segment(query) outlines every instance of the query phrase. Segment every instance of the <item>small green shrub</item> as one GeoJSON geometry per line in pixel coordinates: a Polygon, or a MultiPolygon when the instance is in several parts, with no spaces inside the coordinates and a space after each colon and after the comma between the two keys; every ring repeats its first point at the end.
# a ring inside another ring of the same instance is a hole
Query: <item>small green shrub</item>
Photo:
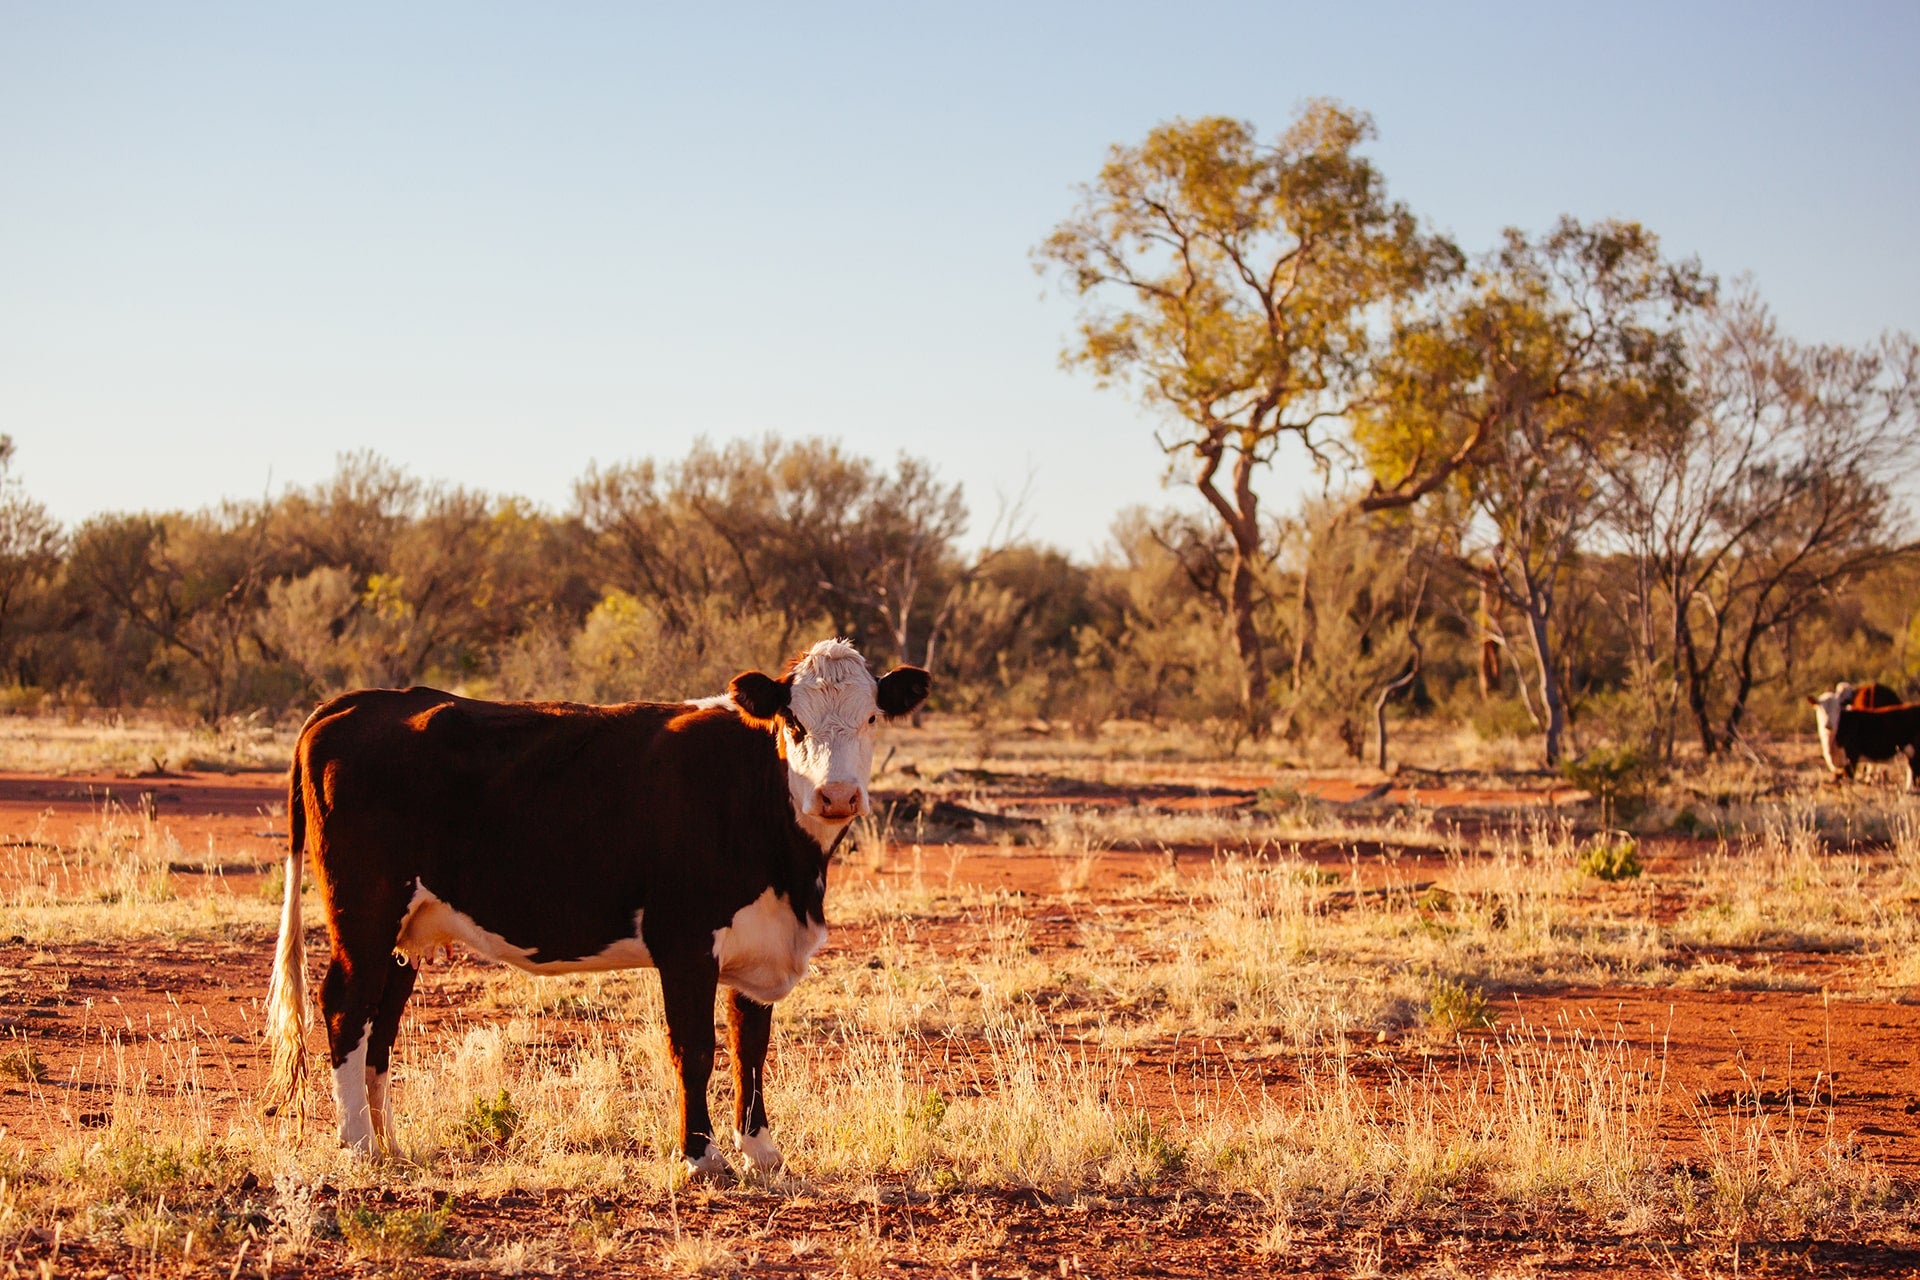
{"type": "Polygon", "coordinates": [[[435,1252],[446,1244],[449,1209],[443,1208],[381,1209],[365,1205],[345,1207],[337,1216],[340,1236],[355,1254],[375,1260],[397,1260],[435,1252]]]}
{"type": "Polygon", "coordinates": [[[1164,1127],[1156,1126],[1147,1112],[1138,1110],[1120,1124],[1119,1133],[1122,1143],[1136,1155],[1148,1181],[1154,1181],[1180,1171],[1187,1162],[1187,1147],[1169,1140],[1164,1127]]]}
{"type": "Polygon", "coordinates": [[[149,1202],[167,1197],[188,1180],[192,1163],[177,1145],[150,1144],[144,1136],[135,1134],[105,1151],[108,1176],[120,1199],[138,1202],[149,1202]]]}
{"type": "Polygon", "coordinates": [[[1501,696],[1477,701],[1471,704],[1467,717],[1476,736],[1484,741],[1493,742],[1514,738],[1525,738],[1539,732],[1538,726],[1519,698],[1501,696]]]}
{"type": "Polygon", "coordinates": [[[1439,979],[1432,987],[1425,1021],[1432,1028],[1449,1033],[1471,1028],[1488,1028],[1494,1025],[1497,1017],[1483,988],[1457,980],[1439,979]]]}
{"type": "Polygon", "coordinates": [[[46,691],[40,687],[12,684],[0,688],[0,715],[34,716],[40,713],[47,698],[46,691]]]}
{"type": "Polygon", "coordinates": [[[50,1077],[50,1070],[31,1046],[12,1050],[0,1055],[0,1076],[25,1083],[42,1083],[50,1077]]]}
{"type": "Polygon", "coordinates": [[[1601,825],[1607,827],[1634,821],[1646,808],[1648,792],[1655,775],[1654,766],[1639,748],[1630,746],[1596,748],[1577,759],[1562,763],[1561,772],[1573,785],[1593,794],[1601,805],[1601,825]]]}
{"type": "Polygon", "coordinates": [[[475,1098],[461,1126],[461,1132],[468,1140],[478,1145],[504,1147],[511,1140],[521,1121],[521,1115],[506,1089],[502,1088],[494,1099],[475,1098]]]}
{"type": "MultiPolygon", "coordinates": [[[[259,888],[259,894],[265,900],[276,903],[281,901],[284,894],[286,878],[285,860],[275,861],[262,878],[259,888]]],[[[311,892],[314,886],[311,876],[303,874],[301,888],[303,894],[311,892]]]]}
{"type": "Polygon", "coordinates": [[[1582,874],[1610,882],[1634,878],[1642,875],[1643,867],[1638,857],[1638,842],[1626,833],[1604,832],[1592,838],[1581,851],[1577,865],[1582,874]]]}
{"type": "Polygon", "coordinates": [[[931,1131],[939,1128],[947,1113],[949,1104],[945,1096],[935,1089],[928,1089],[924,1094],[909,1105],[908,1117],[917,1125],[931,1131]]]}

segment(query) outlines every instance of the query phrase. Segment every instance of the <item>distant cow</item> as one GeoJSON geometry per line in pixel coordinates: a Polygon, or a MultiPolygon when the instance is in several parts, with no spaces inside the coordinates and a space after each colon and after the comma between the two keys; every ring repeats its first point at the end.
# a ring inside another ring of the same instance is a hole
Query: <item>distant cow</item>
{"type": "MultiPolygon", "coordinates": [[[[1879,682],[1860,687],[1843,680],[1829,693],[1807,696],[1806,701],[1814,708],[1819,738],[1823,756],[1834,778],[1852,779],[1859,757],[1844,758],[1836,749],[1836,734],[1842,711],[1889,708],[1901,704],[1902,699],[1896,691],[1879,682]]],[[[1891,756],[1868,756],[1867,759],[1887,759],[1891,756]]]]}
{"type": "Polygon", "coordinates": [[[311,856],[332,947],[321,990],[342,1142],[365,1153],[394,1142],[387,1087],[391,1050],[422,956],[454,940],[480,955],[538,974],[652,966],[660,975],[669,1043],[681,1087],[680,1150],[692,1175],[721,1176],[726,1167],[713,1135],[705,1093],[714,1060],[713,1009],[717,986],[725,984],[735,1087],[735,1141],[750,1169],[779,1167],[760,1088],[774,1002],[793,989],[826,936],[823,906],[829,853],[851,820],[867,811],[874,744],[882,719],[907,715],[928,696],[929,673],[903,666],[876,680],[851,643],[826,640],[794,660],[779,680],[756,671],[735,676],[727,696],[676,704],[490,703],[424,688],[358,691],[325,703],[308,719],[295,748],[289,791],[290,844],[281,930],[267,1008],[274,1063],[269,1098],[290,1097],[304,1074],[307,1013],[300,886],[303,857],[311,856]]]}

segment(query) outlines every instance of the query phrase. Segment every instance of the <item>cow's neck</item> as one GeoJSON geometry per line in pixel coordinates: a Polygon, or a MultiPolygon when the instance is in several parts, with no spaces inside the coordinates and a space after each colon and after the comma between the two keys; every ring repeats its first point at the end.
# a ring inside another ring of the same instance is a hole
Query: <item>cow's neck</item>
{"type": "Polygon", "coordinates": [[[800,826],[818,846],[824,856],[830,854],[852,824],[852,819],[829,820],[796,811],[796,818],[800,826]]]}

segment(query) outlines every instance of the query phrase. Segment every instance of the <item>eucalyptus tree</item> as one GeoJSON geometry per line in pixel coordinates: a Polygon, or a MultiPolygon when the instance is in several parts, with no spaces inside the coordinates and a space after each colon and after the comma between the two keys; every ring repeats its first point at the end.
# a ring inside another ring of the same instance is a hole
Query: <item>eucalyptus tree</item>
{"type": "MultiPolygon", "coordinates": [[[[1671,503],[1648,503],[1670,521],[1697,512],[1705,515],[1705,537],[1668,539],[1658,560],[1678,646],[1675,657],[1704,750],[1713,752],[1738,740],[1754,688],[1784,674],[1787,654],[1762,662],[1798,621],[1872,570],[1920,552],[1902,489],[1920,466],[1920,347],[1906,334],[1892,334],[1860,347],[1806,345],[1780,335],[1765,308],[1748,296],[1703,330],[1698,346],[1699,415],[1679,468],[1693,484],[1676,487],[1671,503]]],[[[1699,521],[1679,525],[1689,534],[1699,521]]]]}
{"type": "Polygon", "coordinates": [[[1689,413],[1686,349],[1681,320],[1710,296],[1711,286],[1696,264],[1662,259],[1656,237],[1635,223],[1606,221],[1588,225],[1565,219],[1537,240],[1510,229],[1500,247],[1477,261],[1432,310],[1403,317],[1379,366],[1374,398],[1355,414],[1355,437],[1377,480],[1364,506],[1404,506],[1441,491],[1460,504],[1467,527],[1463,553],[1496,601],[1521,613],[1538,707],[1523,681],[1520,690],[1543,733],[1543,755],[1550,766],[1560,762],[1568,705],[1559,646],[1567,608],[1562,593],[1602,514],[1604,463],[1689,413]]]}
{"type": "Polygon", "coordinates": [[[1380,312],[1458,270],[1459,253],[1446,239],[1423,232],[1406,206],[1388,199],[1382,174],[1358,149],[1374,134],[1369,117],[1327,100],[1309,102],[1283,134],[1264,144],[1249,123],[1218,117],[1162,123],[1136,146],[1116,145],[1072,214],[1035,250],[1037,268],[1056,271],[1082,303],[1078,328],[1062,359],[1090,370],[1101,383],[1127,389],[1165,421],[1158,438],[1173,471],[1184,471],[1231,539],[1226,606],[1241,672],[1243,706],[1251,732],[1263,732],[1268,712],[1268,674],[1256,615],[1260,576],[1268,563],[1256,479],[1290,437],[1324,463],[1338,423],[1354,404],[1380,332],[1380,312]]]}

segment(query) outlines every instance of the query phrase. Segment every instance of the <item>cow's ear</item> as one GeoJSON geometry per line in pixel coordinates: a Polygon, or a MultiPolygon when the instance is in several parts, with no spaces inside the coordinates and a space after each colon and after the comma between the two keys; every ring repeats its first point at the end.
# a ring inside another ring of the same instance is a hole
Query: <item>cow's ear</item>
{"type": "Polygon", "coordinates": [[[1805,700],[1809,705],[1818,706],[1820,702],[1820,698],[1813,694],[1805,695],[1805,700]]]}
{"type": "Polygon", "coordinates": [[[751,671],[736,675],[730,683],[729,692],[736,706],[751,719],[762,721],[770,721],[790,705],[791,681],[775,679],[759,671],[751,671]]]}
{"type": "Polygon", "coordinates": [[[896,718],[910,713],[925,701],[930,691],[931,677],[927,671],[918,667],[902,666],[893,670],[879,680],[877,698],[879,709],[890,718],[896,718]]]}

